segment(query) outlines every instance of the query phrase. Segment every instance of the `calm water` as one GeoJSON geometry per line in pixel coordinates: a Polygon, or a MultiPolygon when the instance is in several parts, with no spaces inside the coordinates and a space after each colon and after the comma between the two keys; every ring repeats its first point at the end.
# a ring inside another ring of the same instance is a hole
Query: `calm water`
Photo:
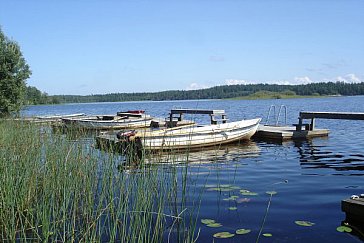
{"type": "MultiPolygon", "coordinates": [[[[199,190],[188,192],[192,199],[186,201],[189,207],[201,195],[201,206],[198,217],[198,227],[201,231],[197,242],[255,242],[263,221],[270,198],[266,191],[276,191],[278,194],[273,195],[262,233],[271,233],[271,237],[260,236],[259,242],[361,242],[360,238],[352,234],[336,232],[336,227],[340,226],[346,215],[341,210],[341,200],[351,195],[364,193],[364,121],[326,120],[317,120],[316,125],[320,128],[329,128],[331,132],[328,138],[318,138],[307,141],[275,143],[262,141],[251,141],[245,144],[225,147],[191,154],[191,160],[205,163],[190,163],[188,167],[189,183],[199,190]],[[228,231],[233,233],[240,228],[251,229],[251,234],[239,235],[229,239],[215,239],[211,236],[217,232],[228,231]],[[212,219],[223,225],[218,228],[212,228],[200,223],[200,219],[212,219]],[[296,225],[295,220],[303,220],[315,223],[311,228],[296,225]],[[241,195],[242,188],[259,194],[254,196],[241,195]],[[223,191],[217,191],[216,185],[222,185],[223,191]]],[[[73,104],[49,106],[32,106],[23,111],[25,116],[35,115],[66,114],[83,112],[89,114],[114,114],[118,111],[137,109],[143,109],[150,114],[157,117],[167,117],[170,109],[175,107],[206,109],[225,109],[231,121],[248,118],[262,117],[265,122],[270,105],[285,105],[288,109],[288,123],[296,123],[299,111],[343,111],[364,112],[364,96],[359,97],[342,97],[280,100],[228,101],[213,100],[154,102],[97,103],[89,104],[73,104]]],[[[209,118],[191,117],[200,122],[208,122],[209,118]]],[[[185,168],[180,164],[177,168],[185,168]]]]}

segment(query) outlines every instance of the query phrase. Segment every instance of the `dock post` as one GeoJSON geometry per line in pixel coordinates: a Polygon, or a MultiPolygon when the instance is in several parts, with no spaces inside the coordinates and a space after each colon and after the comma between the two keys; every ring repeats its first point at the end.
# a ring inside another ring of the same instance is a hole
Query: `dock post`
{"type": "Polygon", "coordinates": [[[312,130],[311,131],[315,129],[315,118],[312,118],[311,120],[310,129],[308,130],[312,130]]]}
{"type": "Polygon", "coordinates": [[[299,119],[298,125],[296,127],[296,131],[301,131],[302,130],[303,120],[300,115],[298,119],[299,119]]]}
{"type": "Polygon", "coordinates": [[[223,124],[227,122],[226,118],[226,114],[223,114],[222,117],[222,122],[223,124]]]}
{"type": "Polygon", "coordinates": [[[211,124],[214,125],[218,124],[217,123],[217,120],[216,122],[215,118],[213,114],[210,115],[211,120],[211,124]]]}
{"type": "Polygon", "coordinates": [[[171,112],[169,117],[170,123],[171,124],[172,124],[173,118],[173,113],[171,112]]]}

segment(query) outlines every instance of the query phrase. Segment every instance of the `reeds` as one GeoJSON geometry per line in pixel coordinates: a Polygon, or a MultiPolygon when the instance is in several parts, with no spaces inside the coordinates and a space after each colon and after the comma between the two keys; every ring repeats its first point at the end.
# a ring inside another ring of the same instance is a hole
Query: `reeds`
{"type": "Polygon", "coordinates": [[[0,121],[0,242],[24,241],[61,242],[159,242],[163,241],[180,242],[193,242],[196,237],[196,218],[199,202],[192,202],[193,208],[186,208],[186,201],[190,200],[187,187],[194,185],[187,183],[187,170],[178,170],[174,167],[160,166],[149,167],[139,166],[133,169],[121,170],[117,168],[123,158],[119,155],[104,152],[93,148],[93,141],[68,139],[66,135],[54,134],[47,128],[17,122],[0,121]]]}

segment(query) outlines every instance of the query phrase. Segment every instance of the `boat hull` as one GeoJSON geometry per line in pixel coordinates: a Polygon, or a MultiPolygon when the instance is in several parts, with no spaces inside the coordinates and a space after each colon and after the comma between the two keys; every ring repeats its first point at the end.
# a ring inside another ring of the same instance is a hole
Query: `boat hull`
{"type": "Polygon", "coordinates": [[[73,128],[77,128],[95,130],[102,130],[123,129],[127,129],[140,128],[149,127],[151,124],[152,118],[150,117],[145,117],[141,118],[135,118],[115,120],[100,120],[95,118],[75,119],[62,119],[64,124],[68,127],[73,128]]]}
{"type": "Polygon", "coordinates": [[[199,127],[192,127],[181,129],[170,130],[166,129],[161,131],[153,132],[147,132],[139,134],[135,137],[142,145],[145,150],[160,150],[183,149],[191,149],[235,142],[241,140],[246,140],[251,138],[255,133],[258,127],[261,118],[246,120],[222,124],[199,127]]]}

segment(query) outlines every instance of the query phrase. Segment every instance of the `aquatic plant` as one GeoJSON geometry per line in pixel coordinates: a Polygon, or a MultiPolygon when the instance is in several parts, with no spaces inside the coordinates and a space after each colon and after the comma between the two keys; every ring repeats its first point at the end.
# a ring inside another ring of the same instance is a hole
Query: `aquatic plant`
{"type": "Polygon", "coordinates": [[[160,242],[164,240],[194,242],[198,234],[196,230],[196,212],[199,208],[199,201],[190,200],[189,192],[194,183],[187,183],[187,165],[185,170],[177,170],[170,167],[156,167],[144,166],[142,161],[136,165],[130,164],[120,169],[119,164],[125,162],[122,156],[94,149],[93,140],[83,139],[81,133],[79,137],[71,138],[66,134],[55,134],[48,128],[25,123],[1,120],[0,125],[0,242],[31,241],[54,242],[97,242],[101,241],[114,242],[160,242]],[[195,206],[186,208],[187,199],[195,206]]]}

